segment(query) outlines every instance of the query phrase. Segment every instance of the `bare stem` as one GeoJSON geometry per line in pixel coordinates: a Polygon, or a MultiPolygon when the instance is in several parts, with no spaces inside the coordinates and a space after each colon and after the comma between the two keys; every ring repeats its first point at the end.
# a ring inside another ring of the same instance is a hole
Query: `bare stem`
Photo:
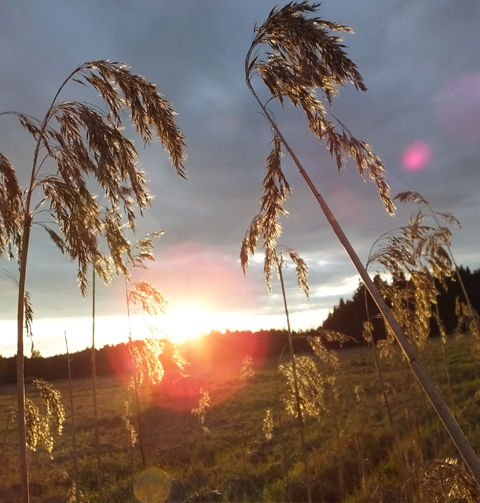
{"type": "Polygon", "coordinates": [[[73,391],[71,369],[71,365],[69,353],[67,336],[66,331],[64,333],[65,337],[66,351],[67,357],[68,371],[69,385],[70,401],[70,405],[72,428],[72,446],[74,462],[75,491],[76,503],[80,503],[79,473],[78,468],[78,457],[76,439],[75,417],[73,397],[73,391]]]}
{"type": "Polygon", "coordinates": [[[102,483],[101,464],[100,441],[98,422],[97,386],[96,383],[96,359],[95,336],[95,317],[96,303],[95,305],[96,297],[96,285],[95,281],[96,275],[93,267],[92,276],[92,351],[91,355],[92,363],[92,385],[93,397],[94,419],[95,437],[96,455],[97,467],[96,465],[97,488],[99,495],[99,501],[102,501],[102,483]]]}

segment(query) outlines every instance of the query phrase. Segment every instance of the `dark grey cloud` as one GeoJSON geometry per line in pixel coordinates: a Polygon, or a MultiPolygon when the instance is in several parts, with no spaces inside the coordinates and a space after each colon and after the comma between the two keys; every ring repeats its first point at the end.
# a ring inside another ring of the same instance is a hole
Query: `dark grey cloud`
{"type": "MultiPolygon", "coordinates": [[[[0,5],[0,111],[13,109],[42,117],[60,83],[76,66],[87,60],[106,59],[128,63],[133,71],[156,83],[178,113],[178,122],[187,139],[189,180],[179,180],[159,143],[140,150],[140,160],[149,177],[155,199],[139,229],[139,235],[159,229],[166,231],[156,247],[157,263],[150,274],[172,301],[193,300],[207,283],[220,310],[280,315],[283,308],[275,278],[270,297],[264,284],[261,262],[253,261],[244,279],[238,262],[239,244],[251,220],[257,212],[265,160],[269,152],[270,132],[244,82],[244,58],[252,39],[254,23],[261,23],[277,2],[248,0],[240,2],[181,0],[174,2],[141,1],[18,1],[0,5]]],[[[480,4],[475,0],[381,1],[323,1],[320,16],[352,26],[356,33],[344,36],[350,57],[356,62],[370,91],[364,95],[347,86],[334,101],[334,112],[358,138],[370,143],[384,161],[393,194],[406,190],[419,190],[439,211],[453,211],[464,227],[454,232],[453,248],[458,261],[478,268],[480,261],[477,255],[480,141],[472,141],[457,132],[464,122],[480,129],[480,120],[471,110],[480,109],[479,99],[465,91],[459,94],[458,77],[480,74],[478,59],[480,4]],[[432,156],[422,169],[415,171],[405,169],[403,155],[416,141],[428,146],[432,156]],[[449,121],[460,125],[455,132],[445,127],[449,121]],[[446,122],[439,111],[447,111],[446,122]]],[[[364,183],[350,163],[340,175],[325,148],[312,137],[299,110],[271,104],[279,124],[345,230],[362,260],[366,260],[373,241],[383,232],[404,224],[417,207],[410,205],[400,208],[396,220],[388,217],[371,182],[364,183]]],[[[305,301],[290,269],[287,292],[293,313],[323,313],[355,288],[355,271],[290,159],[284,157],[285,172],[294,190],[280,243],[296,248],[310,265],[311,301],[305,301]]],[[[76,287],[76,268],[37,230],[30,260],[28,282],[38,318],[89,316],[90,302],[81,300],[76,287]]],[[[14,163],[22,180],[27,179],[34,144],[12,117],[0,117],[0,151],[14,163]]],[[[123,313],[122,283],[117,280],[112,287],[99,289],[99,311],[105,315],[123,313]]],[[[15,285],[0,277],[1,319],[15,319],[15,285]]],[[[61,98],[95,101],[95,93],[70,84],[61,98]]],[[[2,267],[16,275],[16,265],[3,260],[2,267]]],[[[266,97],[261,81],[255,80],[255,87],[266,97]]]]}

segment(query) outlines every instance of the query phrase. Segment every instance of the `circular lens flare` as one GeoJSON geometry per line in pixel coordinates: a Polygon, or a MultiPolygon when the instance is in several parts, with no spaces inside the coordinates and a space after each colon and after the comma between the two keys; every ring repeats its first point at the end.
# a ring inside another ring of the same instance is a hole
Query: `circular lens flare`
{"type": "Polygon", "coordinates": [[[134,495],[137,500],[142,503],[164,503],[170,494],[171,484],[170,477],[163,471],[157,468],[151,468],[144,471],[137,476],[134,482],[134,495]]]}
{"type": "Polygon", "coordinates": [[[409,170],[414,171],[422,169],[426,167],[430,161],[432,156],[432,150],[429,144],[423,141],[417,141],[419,142],[412,143],[405,151],[403,155],[403,163],[405,167],[409,170]]]}
{"type": "Polygon", "coordinates": [[[446,133],[463,143],[473,143],[480,140],[480,74],[463,74],[445,83],[435,96],[434,102],[436,118],[446,133]]]}

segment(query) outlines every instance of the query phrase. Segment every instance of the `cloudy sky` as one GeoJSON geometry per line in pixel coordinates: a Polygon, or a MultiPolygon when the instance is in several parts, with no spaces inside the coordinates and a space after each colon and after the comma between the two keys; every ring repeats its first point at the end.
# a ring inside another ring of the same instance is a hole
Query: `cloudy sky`
{"type": "MultiPolygon", "coordinates": [[[[272,295],[265,288],[260,251],[243,277],[238,258],[241,239],[257,211],[271,134],[245,84],[244,59],[251,43],[255,23],[262,23],[277,1],[178,0],[174,2],[151,0],[14,1],[0,2],[0,112],[14,109],[42,119],[59,85],[74,68],[86,61],[102,59],[127,63],[134,72],[157,84],[163,96],[174,104],[179,126],[186,137],[188,181],[178,178],[159,143],[144,149],[138,140],[141,166],[147,171],[155,201],[138,228],[138,236],[161,229],[165,232],[155,248],[156,263],[133,279],[146,279],[168,296],[170,314],[154,322],[164,331],[192,333],[196,330],[284,327],[285,322],[279,284],[274,277],[272,295]]],[[[393,195],[406,190],[418,190],[438,211],[453,212],[463,226],[454,232],[453,249],[457,262],[478,269],[480,160],[480,61],[478,57],[480,4],[477,0],[389,0],[324,0],[319,16],[351,26],[356,33],[345,37],[349,56],[358,66],[370,91],[364,95],[347,86],[334,101],[334,112],[357,138],[369,143],[384,162],[393,195]]],[[[290,159],[284,158],[284,170],[294,190],[280,243],[295,248],[309,265],[310,301],[298,290],[293,267],[284,273],[293,328],[318,326],[341,296],[348,299],[358,284],[357,274],[290,159]]],[[[362,181],[351,163],[339,175],[324,146],[311,136],[301,111],[272,105],[277,121],[363,261],[379,234],[404,224],[417,207],[403,206],[394,220],[386,214],[373,184],[362,181]]],[[[91,342],[91,298],[81,299],[76,283],[76,268],[38,228],[33,231],[27,282],[35,310],[34,341],[42,355],[64,352],[64,330],[72,350],[85,348],[91,342]]],[[[109,287],[97,288],[97,337],[101,344],[126,340],[124,284],[119,278],[109,287]]],[[[34,143],[12,116],[0,116],[0,151],[13,163],[23,184],[31,166],[34,143]]],[[[7,356],[15,353],[16,284],[0,274],[0,351],[7,356]]],[[[79,85],[70,83],[60,96],[61,100],[81,99],[101,105],[93,90],[89,94],[79,85]]],[[[0,267],[16,276],[16,264],[3,259],[0,267]]],[[[151,321],[139,320],[134,327],[140,334],[151,321]]],[[[260,94],[267,96],[259,79],[253,81],[260,94]]]]}

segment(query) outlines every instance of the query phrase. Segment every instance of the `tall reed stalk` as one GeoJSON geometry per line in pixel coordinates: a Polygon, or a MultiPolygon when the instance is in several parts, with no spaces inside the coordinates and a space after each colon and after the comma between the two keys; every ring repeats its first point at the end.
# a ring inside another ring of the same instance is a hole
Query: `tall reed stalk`
{"type": "Polygon", "coordinates": [[[72,447],[74,467],[75,495],[75,503],[80,503],[81,501],[80,494],[79,477],[78,460],[78,456],[76,438],[75,415],[73,396],[73,390],[71,370],[71,364],[68,346],[67,334],[65,330],[64,332],[66,349],[68,371],[69,387],[69,397],[70,405],[71,421],[72,443],[72,447]]]}
{"type": "Polygon", "coordinates": [[[142,364],[141,359],[137,358],[138,354],[134,346],[132,334],[131,317],[131,311],[130,307],[131,303],[140,303],[144,311],[150,314],[166,313],[167,302],[159,291],[146,281],[138,281],[129,287],[130,272],[136,269],[146,269],[145,261],[154,261],[153,251],[154,247],[153,240],[159,238],[164,232],[155,232],[146,235],[135,243],[132,247],[126,261],[126,268],[129,273],[124,275],[125,295],[128,323],[128,346],[132,359],[134,369],[133,374],[133,378],[139,442],[143,468],[147,468],[147,458],[144,440],[144,431],[140,404],[138,374],[142,371],[137,367],[142,364]]]}
{"type": "Polygon", "coordinates": [[[156,86],[142,77],[132,74],[123,63],[100,60],[82,64],[67,77],[56,93],[44,117],[39,120],[27,114],[13,111],[4,112],[0,115],[13,115],[34,139],[32,167],[25,187],[20,186],[15,170],[9,160],[0,152],[0,190],[2,194],[2,204],[0,208],[0,256],[6,252],[11,259],[17,258],[19,270],[17,313],[17,385],[20,497],[22,503],[30,503],[25,412],[24,353],[24,328],[28,318],[26,307],[26,279],[32,226],[36,224],[43,228],[59,249],[78,265],[78,281],[82,296],[86,295],[88,280],[88,267],[93,264],[99,277],[106,280],[108,256],[100,250],[99,234],[104,236],[115,268],[125,274],[122,254],[130,252],[130,245],[122,233],[127,226],[134,232],[137,212],[141,214],[151,205],[151,198],[146,177],[137,164],[138,153],[133,142],[123,136],[122,119],[127,115],[145,144],[157,137],[168,151],[175,169],[180,176],[185,177],[184,160],[184,138],[176,124],[173,108],[160,94],[156,86]],[[107,111],[89,103],[74,101],[56,102],[65,87],[70,81],[93,87],[105,101],[107,111]],[[45,222],[43,211],[50,213],[53,226],[45,222]],[[106,203],[102,209],[99,202],[102,197],[106,203]],[[53,172],[46,172],[47,167],[54,165],[53,172]],[[88,189],[94,185],[98,195],[88,189]],[[41,220],[36,219],[42,213],[41,220]]]}
{"type": "Polygon", "coordinates": [[[300,398],[296,364],[294,348],[287,303],[282,270],[282,260],[277,258],[277,262],[279,278],[281,283],[282,293],[287,324],[288,336],[288,340],[293,377],[296,408],[296,412],[298,419],[298,424],[300,435],[303,461],[304,467],[307,492],[307,499],[309,503],[312,503],[312,492],[310,471],[307,447],[306,447],[304,423],[303,415],[300,398]]]}
{"type": "Polygon", "coordinates": [[[246,84],[257,102],[272,131],[273,150],[267,160],[267,174],[264,181],[260,212],[252,222],[243,241],[240,257],[244,271],[250,255],[254,253],[262,235],[264,240],[266,278],[269,285],[276,243],[281,231],[278,220],[286,212],[283,205],[291,190],[281,167],[282,145],[284,146],[321,208],[336,235],[349,256],[399,344],[411,369],[425,391],[470,470],[480,486],[480,461],[439,392],[418,359],[401,327],[394,317],[324,199],[319,193],[305,169],[281,132],[273,115],[254,90],[251,80],[253,75],[259,75],[269,90],[273,99],[278,99],[282,106],[287,98],[294,106],[302,108],[306,115],[311,133],[326,142],[327,147],[336,160],[338,169],[342,168],[346,156],[351,157],[358,167],[360,174],[373,180],[388,212],[393,214],[394,206],[389,194],[389,188],[384,179],[384,168],[380,160],[372,151],[369,145],[356,139],[344,125],[332,115],[332,120],[328,119],[326,109],[316,93],[321,92],[330,106],[340,86],[349,81],[358,89],[364,91],[368,90],[355,64],[347,57],[340,38],[329,34],[328,30],[352,32],[349,27],[324,20],[318,17],[308,18],[308,14],[315,13],[320,5],[303,2],[289,2],[281,9],[274,8],[262,25],[255,27],[255,35],[245,60],[246,84]],[[262,46],[267,46],[267,50],[262,53],[262,46]]]}
{"type": "Polygon", "coordinates": [[[92,347],[91,351],[92,371],[92,393],[93,401],[94,423],[95,442],[96,462],[96,478],[99,501],[102,501],[103,487],[101,460],[101,453],[100,438],[98,418],[97,382],[96,363],[95,325],[96,319],[96,283],[95,279],[96,275],[94,269],[92,269],[92,347]]]}
{"type": "Polygon", "coordinates": [[[133,368],[133,377],[135,400],[139,442],[142,461],[142,465],[144,469],[147,467],[147,462],[144,444],[143,426],[139,396],[138,383],[138,375],[137,362],[133,355],[134,353],[131,326],[130,303],[128,293],[128,281],[126,276],[124,277],[125,285],[125,289],[127,312],[129,333],[128,338],[128,345],[131,356],[132,354],[133,368]]]}

